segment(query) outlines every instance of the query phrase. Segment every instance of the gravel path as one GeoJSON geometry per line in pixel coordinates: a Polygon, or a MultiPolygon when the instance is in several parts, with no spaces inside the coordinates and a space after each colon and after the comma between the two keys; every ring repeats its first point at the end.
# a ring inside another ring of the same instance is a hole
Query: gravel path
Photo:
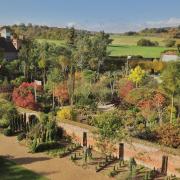
{"type": "Polygon", "coordinates": [[[92,170],[86,169],[84,169],[75,165],[67,158],[51,158],[47,155],[43,153],[38,153],[34,154],[28,153],[28,149],[24,146],[20,145],[19,144],[16,139],[16,137],[5,137],[4,135],[0,135],[0,156],[5,156],[9,159],[26,168],[44,176],[51,180],[106,180],[111,179],[103,175],[92,170]]]}

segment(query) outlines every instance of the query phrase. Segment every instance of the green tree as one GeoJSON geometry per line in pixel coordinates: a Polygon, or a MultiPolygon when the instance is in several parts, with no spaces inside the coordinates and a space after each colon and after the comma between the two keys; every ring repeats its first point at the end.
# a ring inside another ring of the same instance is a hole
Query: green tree
{"type": "Polygon", "coordinates": [[[59,83],[64,80],[63,77],[63,76],[59,68],[53,68],[48,75],[47,79],[48,79],[46,87],[47,87],[47,88],[50,92],[51,94],[52,92],[52,108],[55,109],[55,86],[59,83]]]}
{"type": "Polygon", "coordinates": [[[97,79],[99,78],[100,68],[103,64],[106,57],[108,56],[109,52],[107,50],[108,45],[113,41],[110,38],[109,34],[103,33],[105,32],[101,32],[97,34],[91,39],[91,59],[89,63],[90,63],[92,67],[94,67],[97,73],[97,79]]]}
{"type": "Polygon", "coordinates": [[[165,91],[171,98],[171,105],[170,122],[172,123],[173,116],[174,102],[174,97],[178,96],[180,93],[180,63],[178,62],[171,62],[169,63],[168,63],[164,71],[162,72],[161,77],[162,81],[161,86],[165,91]]]}
{"type": "Polygon", "coordinates": [[[19,53],[19,59],[21,60],[23,67],[24,76],[27,80],[29,77],[30,61],[31,51],[32,44],[32,40],[28,39],[27,39],[25,40],[24,40],[20,50],[19,53]]]}
{"type": "Polygon", "coordinates": [[[123,124],[123,120],[121,115],[116,111],[108,111],[110,112],[105,112],[97,115],[92,121],[92,123],[97,129],[97,135],[98,133],[97,140],[97,145],[101,150],[102,152],[106,154],[110,154],[115,150],[115,146],[116,142],[121,140],[126,137],[126,133],[125,128],[123,124]]]}

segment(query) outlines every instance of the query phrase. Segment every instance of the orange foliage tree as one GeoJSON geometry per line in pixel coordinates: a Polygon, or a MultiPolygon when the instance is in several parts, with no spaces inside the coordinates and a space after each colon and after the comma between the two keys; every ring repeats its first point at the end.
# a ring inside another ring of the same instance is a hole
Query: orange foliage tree
{"type": "Polygon", "coordinates": [[[147,118],[153,114],[151,113],[157,113],[160,125],[161,123],[162,125],[163,114],[166,103],[166,99],[164,95],[159,92],[155,92],[155,93],[151,98],[147,99],[143,99],[138,102],[137,105],[141,110],[143,116],[147,119],[149,119],[147,118]]]}
{"type": "Polygon", "coordinates": [[[66,83],[62,83],[58,84],[55,88],[54,93],[55,97],[59,100],[58,101],[62,107],[64,105],[65,104],[63,103],[69,100],[69,95],[67,85],[66,83]]]}

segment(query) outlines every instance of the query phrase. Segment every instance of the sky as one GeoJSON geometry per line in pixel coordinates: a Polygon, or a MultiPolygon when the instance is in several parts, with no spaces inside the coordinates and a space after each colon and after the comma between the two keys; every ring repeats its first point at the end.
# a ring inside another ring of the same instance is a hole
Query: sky
{"type": "Polygon", "coordinates": [[[114,33],[132,31],[138,31],[147,27],[159,27],[176,26],[180,25],[180,0],[0,0],[1,7],[0,14],[0,25],[4,25],[24,23],[26,24],[29,23],[43,25],[62,27],[73,26],[79,29],[83,29],[95,31],[99,31],[103,30],[106,32],[112,32],[114,33]]]}

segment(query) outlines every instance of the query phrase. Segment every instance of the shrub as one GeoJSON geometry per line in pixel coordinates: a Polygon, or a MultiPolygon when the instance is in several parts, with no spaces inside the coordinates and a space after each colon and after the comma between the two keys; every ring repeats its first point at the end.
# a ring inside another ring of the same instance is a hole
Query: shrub
{"type": "MultiPolygon", "coordinates": [[[[15,105],[25,108],[36,109],[37,107],[37,105],[35,101],[34,92],[33,87],[34,89],[34,83],[24,83],[26,82],[22,83],[19,87],[14,89],[13,92],[12,97],[13,101],[15,104],[15,105]]],[[[37,87],[38,91],[41,87],[39,87],[41,86],[37,87]]]]}
{"type": "Polygon", "coordinates": [[[4,119],[0,119],[0,127],[3,128],[8,128],[9,124],[10,124],[8,120],[3,118],[4,119]]]}
{"type": "Polygon", "coordinates": [[[121,79],[119,83],[119,93],[120,97],[125,98],[128,94],[134,87],[133,83],[130,81],[126,79],[121,79]]]}
{"type": "Polygon", "coordinates": [[[59,84],[55,87],[55,90],[54,94],[55,92],[55,97],[57,97],[58,101],[61,105],[62,106],[63,106],[65,102],[69,100],[69,95],[67,85],[66,83],[61,84],[63,83],[59,84]]]}
{"type": "Polygon", "coordinates": [[[41,143],[36,146],[34,150],[34,152],[43,152],[47,150],[55,149],[60,148],[60,144],[56,142],[48,142],[46,143],[41,143]]]}
{"type": "Polygon", "coordinates": [[[64,108],[62,109],[57,112],[57,117],[61,120],[75,120],[77,116],[77,114],[74,109],[66,107],[67,108],[64,108]]]}
{"type": "Polygon", "coordinates": [[[170,39],[166,41],[165,44],[166,47],[174,47],[176,43],[176,42],[177,41],[173,40],[170,39]]]}
{"type": "Polygon", "coordinates": [[[57,125],[55,120],[51,119],[47,116],[49,115],[46,115],[41,118],[40,122],[37,123],[34,127],[30,129],[30,132],[29,132],[27,137],[30,142],[31,149],[33,152],[37,145],[37,138],[39,143],[51,142],[55,141],[60,137],[57,137],[57,125]]]}
{"type": "Polygon", "coordinates": [[[144,140],[155,141],[157,140],[157,136],[156,132],[154,132],[149,129],[145,129],[145,130],[137,132],[136,137],[137,137],[144,140]]]}
{"type": "Polygon", "coordinates": [[[25,77],[24,76],[20,76],[10,82],[12,83],[12,84],[17,87],[17,86],[21,86],[19,85],[21,84],[25,81],[25,77]]]}
{"type": "Polygon", "coordinates": [[[9,128],[8,128],[3,131],[3,132],[5,136],[12,136],[13,134],[11,129],[9,128]]]}
{"type": "Polygon", "coordinates": [[[165,124],[164,124],[160,126],[156,129],[157,136],[158,138],[158,142],[166,146],[167,146],[175,148],[179,148],[180,146],[180,126],[176,126],[171,123],[167,123],[165,124]]]}
{"type": "Polygon", "coordinates": [[[121,139],[123,135],[123,123],[122,118],[118,113],[117,111],[110,111],[102,113],[101,113],[96,116],[92,121],[92,123],[98,130],[98,132],[102,139],[107,139],[105,138],[112,140],[117,139],[121,139]]]}
{"type": "Polygon", "coordinates": [[[141,39],[137,42],[137,46],[158,46],[159,45],[158,42],[154,41],[156,42],[153,42],[147,39],[141,39]]]}
{"type": "Polygon", "coordinates": [[[115,177],[118,173],[119,172],[115,169],[115,165],[112,171],[110,171],[109,176],[110,177],[115,177]]]}
{"type": "Polygon", "coordinates": [[[17,116],[17,114],[18,114],[16,109],[12,103],[4,99],[0,99],[0,126],[3,127],[7,127],[9,125],[10,121],[12,118],[17,116]]]}
{"type": "Polygon", "coordinates": [[[21,141],[26,138],[26,134],[25,133],[21,133],[17,136],[17,140],[20,141],[21,141]]]}

